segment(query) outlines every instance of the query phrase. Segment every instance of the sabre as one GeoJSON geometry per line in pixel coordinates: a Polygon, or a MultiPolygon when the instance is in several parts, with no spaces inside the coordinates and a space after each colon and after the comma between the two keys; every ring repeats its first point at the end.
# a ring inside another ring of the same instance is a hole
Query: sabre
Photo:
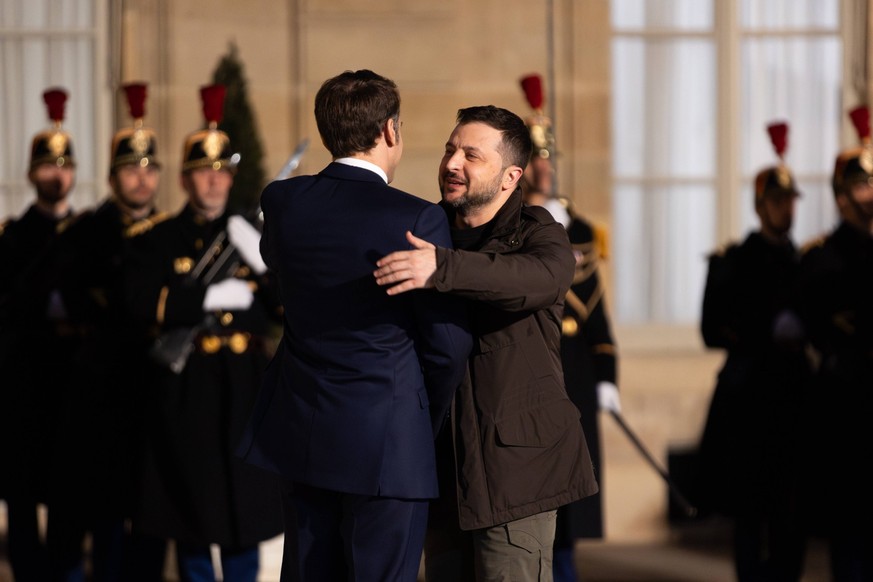
{"type": "Polygon", "coordinates": [[[610,411],[610,414],[627,436],[653,468],[655,469],[667,484],[670,492],[677,503],[688,517],[692,517],[696,516],[698,512],[697,508],[692,505],[682,493],[666,472],[657,461],[627,424],[621,414],[615,411],[610,411]]]}
{"type": "MultiPolygon", "coordinates": [[[[308,146],[309,138],[303,138],[298,144],[284,165],[274,177],[271,182],[289,178],[294,171],[298,166],[308,146]]],[[[255,213],[255,218],[259,223],[263,224],[263,212],[258,203],[255,213]]]]}
{"type": "Polygon", "coordinates": [[[299,165],[304,153],[308,146],[309,138],[305,138],[299,142],[299,143],[285,164],[271,181],[283,180],[288,178],[299,165]]]}

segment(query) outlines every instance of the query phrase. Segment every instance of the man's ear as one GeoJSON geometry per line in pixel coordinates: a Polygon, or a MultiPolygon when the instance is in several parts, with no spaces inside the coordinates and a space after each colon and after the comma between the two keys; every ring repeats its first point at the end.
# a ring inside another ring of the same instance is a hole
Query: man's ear
{"type": "Polygon", "coordinates": [[[398,137],[398,129],[399,122],[392,118],[389,118],[385,123],[383,127],[383,134],[385,138],[386,145],[390,147],[397,145],[398,137]]]}
{"type": "Polygon", "coordinates": [[[503,188],[509,190],[514,190],[518,184],[524,173],[524,170],[518,166],[510,166],[504,170],[503,183],[503,188]]]}

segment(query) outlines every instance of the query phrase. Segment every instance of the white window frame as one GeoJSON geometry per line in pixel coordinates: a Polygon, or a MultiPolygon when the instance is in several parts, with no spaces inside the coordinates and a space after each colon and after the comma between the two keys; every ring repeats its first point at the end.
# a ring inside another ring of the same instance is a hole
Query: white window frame
{"type": "MultiPolygon", "coordinates": [[[[34,134],[51,127],[42,97],[43,90],[62,85],[69,93],[64,129],[71,134],[77,165],[77,181],[71,197],[74,210],[82,210],[106,196],[110,141],[112,135],[113,103],[108,74],[110,69],[109,48],[110,11],[109,0],[81,0],[89,3],[94,22],[88,27],[28,28],[0,24],[0,60],[4,65],[4,95],[0,111],[6,131],[0,137],[0,148],[7,161],[0,172],[0,220],[17,217],[33,202],[34,194],[26,175],[31,143],[34,134]],[[81,81],[89,90],[93,103],[88,107],[82,107],[82,95],[72,93],[73,88],[65,85],[60,73],[50,60],[52,41],[72,39],[90,41],[92,62],[81,68],[92,78],[81,81]],[[47,56],[41,70],[25,72],[43,81],[37,91],[33,82],[24,83],[24,72],[16,78],[16,71],[24,71],[24,45],[40,40],[47,56]],[[26,108],[31,111],[40,107],[41,117],[23,114],[26,108]],[[78,112],[88,111],[86,115],[71,116],[71,109],[75,106],[78,112]],[[85,139],[84,133],[94,138],[85,139]]],[[[8,18],[20,14],[24,6],[32,7],[31,0],[4,0],[3,11],[8,18]]],[[[70,10],[68,0],[45,0],[40,8],[46,10],[70,10]]]]}
{"type": "MultiPolygon", "coordinates": [[[[737,239],[745,235],[741,209],[737,201],[745,190],[743,186],[751,177],[741,175],[738,162],[741,130],[737,128],[741,115],[741,42],[743,38],[761,35],[833,35],[833,31],[810,29],[770,32],[742,31],[739,20],[739,1],[713,0],[713,28],[707,31],[684,31],[649,29],[613,31],[613,38],[625,37],[648,38],[668,37],[673,38],[712,38],[715,45],[717,96],[716,174],[714,180],[717,212],[715,242],[737,239]]],[[[691,324],[655,322],[623,323],[617,310],[613,308],[616,331],[624,352],[682,352],[702,350],[703,346],[700,336],[698,320],[691,324]]],[[[846,25],[857,3],[865,0],[840,0],[839,36],[842,40],[843,68],[843,112],[855,104],[854,92],[845,89],[851,82],[850,70],[852,66],[846,45],[851,32],[846,25]]],[[[636,184],[657,185],[659,178],[626,179],[613,175],[614,188],[636,184]]],[[[841,119],[843,131],[841,143],[853,143],[852,131],[841,119]]],[[[670,183],[680,184],[688,181],[677,178],[670,183]]],[[[623,236],[616,229],[613,236],[623,236]]]]}

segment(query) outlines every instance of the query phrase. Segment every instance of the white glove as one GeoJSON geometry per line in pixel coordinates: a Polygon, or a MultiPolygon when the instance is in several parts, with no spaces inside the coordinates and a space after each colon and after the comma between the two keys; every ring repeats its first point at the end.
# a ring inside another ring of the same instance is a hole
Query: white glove
{"type": "Polygon", "coordinates": [[[619,393],[617,386],[610,382],[599,382],[596,387],[597,388],[598,402],[599,409],[619,413],[621,412],[619,393]]]}
{"type": "Polygon", "coordinates": [[[249,308],[253,302],[254,298],[253,291],[246,281],[239,279],[229,278],[217,283],[211,284],[207,288],[203,303],[203,308],[206,311],[221,310],[245,310],[249,308]]]}
{"type": "Polygon", "coordinates": [[[245,262],[252,270],[255,274],[260,275],[267,271],[267,266],[263,260],[260,253],[259,246],[261,234],[257,229],[241,216],[237,215],[233,215],[228,218],[228,223],[227,230],[230,241],[237,249],[245,262]]]}

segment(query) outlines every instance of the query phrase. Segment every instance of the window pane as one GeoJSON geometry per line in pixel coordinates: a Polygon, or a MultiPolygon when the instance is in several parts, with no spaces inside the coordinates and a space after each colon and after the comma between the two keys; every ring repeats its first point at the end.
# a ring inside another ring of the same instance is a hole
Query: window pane
{"type": "Polygon", "coordinates": [[[0,33],[0,152],[0,187],[2,191],[0,202],[0,218],[19,214],[32,202],[33,192],[26,179],[32,136],[50,126],[42,94],[49,87],[60,86],[68,92],[63,127],[72,136],[74,152],[77,159],[77,182],[71,196],[74,208],[81,209],[92,204],[105,194],[105,168],[97,168],[97,150],[106,147],[98,143],[96,120],[109,114],[97,109],[99,88],[96,83],[96,42],[98,25],[96,21],[95,0],[5,0],[0,8],[0,25],[11,32],[6,36],[0,33]],[[27,35],[17,34],[21,30],[29,30],[27,35]]]}
{"type": "Polygon", "coordinates": [[[38,29],[45,28],[47,24],[47,17],[48,11],[46,5],[46,0],[34,0],[31,2],[24,2],[18,0],[12,3],[17,6],[13,13],[14,24],[19,26],[24,29],[38,29]]]}
{"type": "Polygon", "coordinates": [[[838,38],[796,37],[794,38],[752,39],[742,42],[742,144],[741,159],[743,174],[750,175],[762,164],[774,159],[773,149],[765,130],[766,125],[777,118],[788,122],[790,126],[787,160],[802,173],[826,173],[831,171],[833,160],[839,148],[839,123],[844,116],[840,111],[841,63],[840,44],[838,38]]]}
{"type": "Polygon", "coordinates": [[[646,176],[698,178],[711,179],[715,170],[716,101],[715,86],[715,56],[712,42],[700,39],[668,40],[648,40],[620,38],[613,42],[613,154],[614,174],[617,178],[646,176]]]}
{"type": "Polygon", "coordinates": [[[821,28],[837,28],[839,20],[839,0],[742,0],[740,10],[740,23],[743,28],[771,29],[808,27],[821,28]]]}
{"type": "Polygon", "coordinates": [[[712,0],[612,0],[611,5],[612,22],[615,29],[652,27],[657,28],[674,28],[687,31],[711,29],[713,20],[712,0]]]}
{"type": "Polygon", "coordinates": [[[831,211],[821,213],[820,197],[832,204],[831,187],[821,190],[818,184],[828,184],[834,160],[840,149],[839,139],[841,114],[841,63],[840,44],[837,38],[794,37],[749,39],[742,43],[742,116],[739,161],[744,182],[749,183],[748,194],[738,201],[743,211],[743,230],[757,228],[758,222],[753,212],[748,210],[751,193],[751,182],[755,173],[764,167],[774,165],[778,160],[766,129],[767,124],[778,119],[789,123],[788,143],[785,160],[796,176],[805,176],[812,186],[798,204],[798,215],[804,219],[795,232],[799,241],[801,236],[827,229],[832,217],[831,211]]]}
{"type": "Polygon", "coordinates": [[[793,231],[793,239],[801,245],[815,238],[832,229],[838,222],[838,214],[831,184],[830,175],[826,178],[815,180],[798,179],[798,187],[801,192],[801,197],[798,202],[793,231]]]}
{"type": "Polygon", "coordinates": [[[706,271],[706,256],[715,246],[715,190],[712,186],[676,185],[661,187],[619,186],[614,190],[616,209],[615,261],[617,320],[623,324],[652,323],[690,324],[698,320],[706,271]]]}

